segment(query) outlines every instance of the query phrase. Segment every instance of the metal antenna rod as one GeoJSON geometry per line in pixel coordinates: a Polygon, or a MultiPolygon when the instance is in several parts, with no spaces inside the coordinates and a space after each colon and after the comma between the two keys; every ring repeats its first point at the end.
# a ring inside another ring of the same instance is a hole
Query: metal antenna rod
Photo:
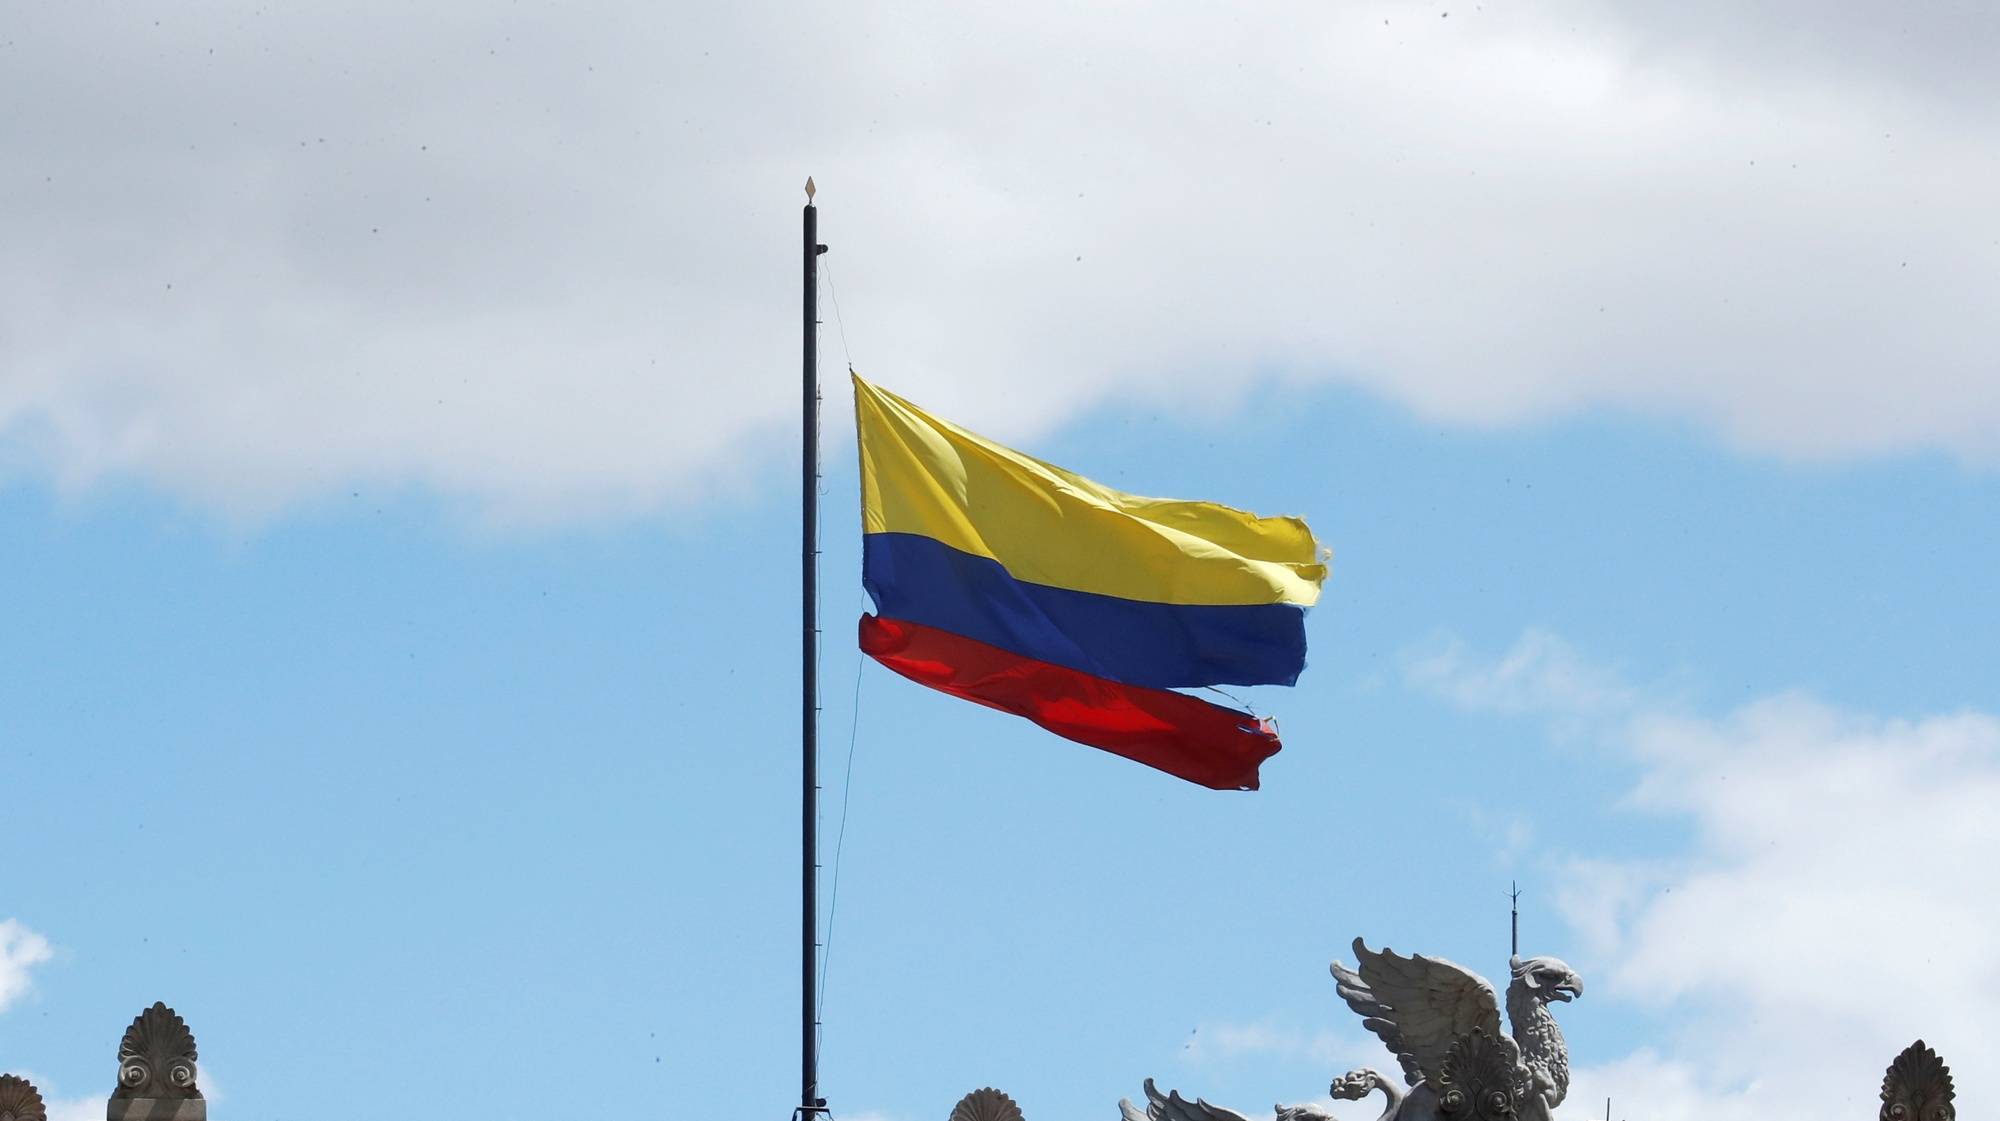
{"type": "Polygon", "coordinates": [[[1518,938],[1519,924],[1518,900],[1520,896],[1517,882],[1510,882],[1510,899],[1511,903],[1510,918],[1511,935],[1510,942],[1510,956],[1517,959],[1519,955],[1519,942],[1518,938]]]}

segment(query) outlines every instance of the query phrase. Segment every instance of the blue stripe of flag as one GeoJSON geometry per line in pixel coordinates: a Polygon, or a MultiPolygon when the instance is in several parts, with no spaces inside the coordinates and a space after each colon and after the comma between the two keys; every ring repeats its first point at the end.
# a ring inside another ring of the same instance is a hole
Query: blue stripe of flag
{"type": "Polygon", "coordinates": [[[864,534],[864,583],[880,614],[960,635],[1026,657],[1127,684],[1157,688],[1295,683],[1305,660],[1304,608],[1294,605],[1183,605],[1151,603],[1018,581],[995,560],[968,554],[925,536],[903,533],[864,534]]]}

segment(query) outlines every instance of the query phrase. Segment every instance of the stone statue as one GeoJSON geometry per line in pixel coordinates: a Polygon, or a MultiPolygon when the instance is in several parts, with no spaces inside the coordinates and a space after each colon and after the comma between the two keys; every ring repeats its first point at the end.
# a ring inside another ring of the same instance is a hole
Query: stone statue
{"type": "Polygon", "coordinates": [[[206,1103],[196,1084],[197,1052],[194,1037],[180,1016],[160,1002],[143,1011],[127,1029],[120,1044],[118,1083],[108,1103],[107,1121],[206,1121],[206,1103]]]}
{"type": "Polygon", "coordinates": [[[1370,951],[1358,937],[1353,945],[1358,965],[1353,970],[1336,961],[1331,968],[1340,995],[1399,1060],[1410,1087],[1399,1101],[1391,1084],[1372,1072],[1355,1071],[1335,1084],[1336,1093],[1347,1080],[1369,1075],[1392,1099],[1384,1121],[1449,1121],[1509,1117],[1525,1121],[1545,1121],[1566,1096],[1569,1075],[1566,1044],[1548,1005],[1582,995],[1582,979],[1564,963],[1552,957],[1513,958],[1506,1004],[1512,1037],[1501,1033],[1498,997],[1489,982],[1447,960],[1370,951]]]}
{"type": "Polygon", "coordinates": [[[36,1087],[27,1080],[11,1074],[0,1075],[0,1121],[46,1121],[46,1110],[42,1099],[36,1087]]]}
{"type": "MultiPolygon", "coordinates": [[[[1120,1100],[1122,1121],[1251,1121],[1244,1114],[1197,1099],[1191,1102],[1174,1092],[1162,1096],[1151,1078],[1143,1083],[1149,1106],[1143,1112],[1129,1100],[1120,1100]]],[[[1404,1095],[1372,1070],[1359,1070],[1344,1076],[1332,1086],[1332,1097],[1357,1101],[1380,1087],[1389,1097],[1390,1105],[1383,1118],[1389,1118],[1404,1095]]],[[[1294,1106],[1278,1105],[1274,1107],[1277,1121],[1337,1121],[1331,1114],[1319,1105],[1308,1103],[1294,1106]]]]}
{"type": "MultiPolygon", "coordinates": [[[[1583,981],[1564,963],[1552,957],[1513,958],[1506,1004],[1512,1035],[1501,1032],[1499,999],[1489,982],[1444,959],[1370,951],[1358,937],[1353,944],[1359,966],[1353,970],[1336,961],[1331,968],[1340,995],[1399,1060],[1410,1085],[1407,1091],[1371,1068],[1349,1071],[1329,1087],[1333,1099],[1360,1100],[1380,1089],[1387,1103],[1378,1121],[1548,1121],[1566,1095],[1569,1077],[1566,1043],[1547,1005],[1581,996],[1583,981]]],[[[1162,1096],[1150,1078],[1144,1084],[1148,1105],[1142,1110],[1126,1099],[1119,1102],[1123,1121],[1248,1121],[1244,1114],[1172,1092],[1162,1096]]],[[[1275,1106],[1278,1121],[1334,1121],[1324,1106],[1275,1106]]],[[[1906,1121],[1935,1121],[1912,1115],[1906,1121]]]]}
{"type": "Polygon", "coordinates": [[[1955,1121],[1954,1088],[1949,1070],[1938,1055],[1919,1039],[1903,1051],[1888,1068],[1881,1092],[1882,1105],[1878,1121],[1955,1121]]]}
{"type": "Polygon", "coordinates": [[[1153,1080],[1149,1078],[1144,1081],[1144,1089],[1149,1105],[1143,1112],[1128,1099],[1121,1099],[1119,1104],[1123,1121],[1250,1121],[1245,1115],[1230,1109],[1214,1106],[1199,1098],[1190,1102],[1175,1091],[1163,1096],[1159,1092],[1153,1080]]]}

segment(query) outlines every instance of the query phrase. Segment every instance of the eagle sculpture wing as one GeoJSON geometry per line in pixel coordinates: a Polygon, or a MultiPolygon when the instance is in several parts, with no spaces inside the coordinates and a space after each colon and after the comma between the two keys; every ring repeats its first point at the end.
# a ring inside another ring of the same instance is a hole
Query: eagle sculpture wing
{"type": "Polygon", "coordinates": [[[1401,1062],[1407,1083],[1412,1086],[1437,1073],[1455,1041],[1480,1028],[1490,1037],[1502,1036],[1497,993],[1486,980],[1447,960],[1416,955],[1402,957],[1386,947],[1380,952],[1370,951],[1359,937],[1352,943],[1359,968],[1351,970],[1336,961],[1331,968],[1340,995],[1401,1062]]]}
{"type": "Polygon", "coordinates": [[[1176,1091],[1163,1095],[1159,1093],[1153,1080],[1149,1078],[1143,1083],[1149,1106],[1143,1112],[1127,1099],[1119,1102],[1123,1121],[1250,1121],[1245,1115],[1226,1108],[1214,1106],[1198,1098],[1191,1102],[1184,1098],[1176,1091]]]}

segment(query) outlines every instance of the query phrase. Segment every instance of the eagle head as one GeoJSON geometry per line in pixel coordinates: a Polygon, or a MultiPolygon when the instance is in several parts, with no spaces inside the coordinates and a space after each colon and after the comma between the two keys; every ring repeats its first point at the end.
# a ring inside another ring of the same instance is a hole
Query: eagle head
{"type": "Polygon", "coordinates": [[[1556,1000],[1566,1002],[1582,996],[1583,984],[1581,977],[1563,961],[1554,957],[1541,956],[1524,959],[1515,956],[1511,961],[1513,983],[1523,988],[1543,1005],[1556,1000]]]}

